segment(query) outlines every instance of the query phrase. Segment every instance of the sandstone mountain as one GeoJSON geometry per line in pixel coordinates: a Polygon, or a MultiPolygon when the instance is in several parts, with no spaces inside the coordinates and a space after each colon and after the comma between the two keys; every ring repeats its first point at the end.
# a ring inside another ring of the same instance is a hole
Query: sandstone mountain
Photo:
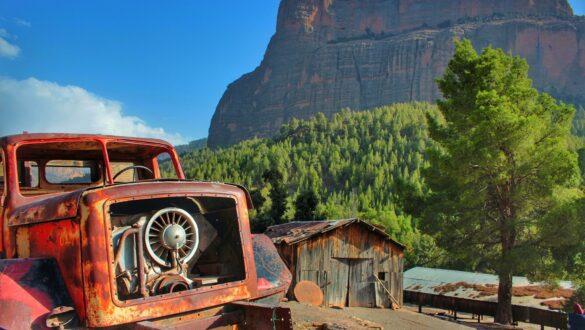
{"type": "Polygon", "coordinates": [[[212,147],[225,146],[252,137],[264,137],[274,135],[282,124],[293,118],[307,118],[319,112],[329,115],[346,107],[356,110],[412,100],[434,101],[441,96],[433,80],[442,74],[454,50],[453,41],[455,37],[471,39],[477,50],[490,45],[501,48],[526,58],[531,67],[530,73],[536,87],[568,102],[585,104],[585,17],[575,16],[566,0],[281,0],[276,31],[269,44],[263,60],[259,67],[229,85],[218,105],[210,127],[208,144],[212,147]]]}

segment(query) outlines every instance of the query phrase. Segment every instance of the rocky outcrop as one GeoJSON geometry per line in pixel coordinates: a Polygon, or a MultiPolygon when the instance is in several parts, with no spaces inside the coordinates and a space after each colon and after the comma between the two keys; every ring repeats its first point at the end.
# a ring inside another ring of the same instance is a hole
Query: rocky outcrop
{"type": "Polygon", "coordinates": [[[218,105],[211,124],[208,143],[210,147],[224,146],[252,137],[264,137],[274,135],[280,126],[291,118],[306,118],[321,111],[329,115],[345,107],[357,110],[398,102],[416,100],[433,101],[441,96],[433,80],[442,74],[453,52],[453,41],[455,37],[471,39],[477,49],[492,45],[525,57],[531,66],[530,73],[536,87],[571,102],[585,102],[585,18],[574,16],[567,0],[281,0],[276,32],[271,40],[261,65],[253,71],[229,85],[218,105]]]}

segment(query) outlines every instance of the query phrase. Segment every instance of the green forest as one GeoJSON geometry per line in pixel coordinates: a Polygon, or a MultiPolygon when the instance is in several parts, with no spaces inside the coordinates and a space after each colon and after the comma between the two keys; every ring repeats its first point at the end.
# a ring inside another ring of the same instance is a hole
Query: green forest
{"type": "MultiPolygon", "coordinates": [[[[445,258],[444,251],[437,247],[432,237],[421,232],[417,226],[427,190],[421,171],[429,165],[424,152],[432,142],[428,132],[427,117],[441,121],[440,113],[435,105],[421,102],[390,105],[366,111],[353,111],[345,109],[329,118],[322,114],[308,120],[293,119],[281,127],[280,132],[274,138],[248,140],[227,148],[214,150],[206,148],[188,151],[179,155],[187,179],[235,183],[248,187],[256,208],[250,213],[253,230],[259,233],[272,224],[298,220],[340,219],[356,217],[382,227],[394,238],[407,246],[407,265],[444,266],[453,260],[445,258]]],[[[574,135],[585,136],[585,112],[581,107],[575,116],[574,135]]],[[[575,136],[571,143],[576,150],[584,145],[580,137],[575,136]]],[[[170,172],[169,163],[162,165],[163,174],[170,172]]]]}

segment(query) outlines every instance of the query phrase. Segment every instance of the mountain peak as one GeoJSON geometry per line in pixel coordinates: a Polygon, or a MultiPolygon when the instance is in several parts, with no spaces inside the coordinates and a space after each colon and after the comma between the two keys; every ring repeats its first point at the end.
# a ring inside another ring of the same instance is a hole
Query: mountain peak
{"type": "Polygon", "coordinates": [[[308,118],[319,112],[330,115],[347,107],[355,110],[368,109],[397,102],[420,101],[434,102],[441,96],[433,79],[441,76],[454,51],[453,38],[469,38],[477,49],[491,45],[526,58],[530,66],[530,74],[536,87],[568,102],[585,103],[585,18],[574,16],[568,0],[282,0],[279,7],[277,30],[270,42],[261,65],[254,71],[243,76],[229,86],[219,103],[211,123],[208,143],[210,147],[225,146],[248,138],[272,136],[277,133],[281,125],[292,118],[308,118]]]}

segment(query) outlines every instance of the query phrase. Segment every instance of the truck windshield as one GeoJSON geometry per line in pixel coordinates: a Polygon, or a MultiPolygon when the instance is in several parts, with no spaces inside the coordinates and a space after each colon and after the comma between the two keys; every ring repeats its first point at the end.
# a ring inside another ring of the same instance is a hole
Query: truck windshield
{"type": "MultiPolygon", "coordinates": [[[[161,175],[159,167],[159,162],[164,159],[170,159],[169,151],[166,146],[156,145],[148,145],[124,142],[111,142],[107,144],[108,157],[110,162],[111,171],[114,183],[124,183],[152,179],[160,179],[161,175]]],[[[172,167],[173,174],[164,178],[178,178],[176,169],[172,167]]]]}

